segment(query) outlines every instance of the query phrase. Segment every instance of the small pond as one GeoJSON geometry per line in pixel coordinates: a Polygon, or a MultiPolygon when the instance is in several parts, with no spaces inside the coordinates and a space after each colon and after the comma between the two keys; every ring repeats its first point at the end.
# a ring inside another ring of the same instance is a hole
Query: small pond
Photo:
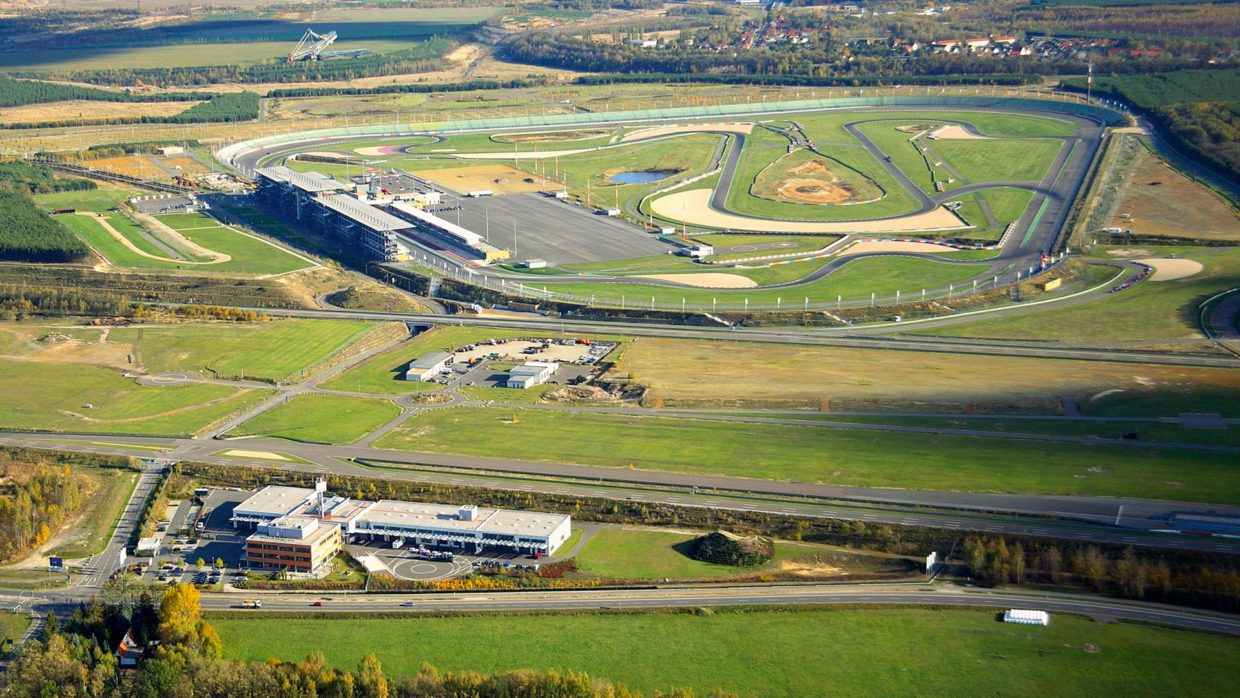
{"type": "Polygon", "coordinates": [[[621,184],[646,183],[654,182],[676,174],[676,171],[662,170],[656,170],[654,171],[632,171],[619,173],[608,178],[610,182],[621,184]]]}

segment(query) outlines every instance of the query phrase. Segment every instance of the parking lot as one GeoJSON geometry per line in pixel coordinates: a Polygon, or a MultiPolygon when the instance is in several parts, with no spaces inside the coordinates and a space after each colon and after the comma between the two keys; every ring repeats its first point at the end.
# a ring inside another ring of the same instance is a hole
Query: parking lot
{"type": "Polygon", "coordinates": [[[558,363],[559,367],[548,383],[554,385],[575,385],[587,382],[595,376],[597,364],[616,347],[616,343],[571,339],[554,340],[548,339],[521,339],[517,340],[489,340],[456,348],[453,352],[455,362],[448,367],[446,375],[436,378],[437,382],[458,385],[489,387],[504,387],[508,378],[508,367],[514,362],[541,361],[558,363]]]}
{"type": "Polygon", "coordinates": [[[413,544],[394,550],[389,542],[378,540],[356,539],[346,545],[347,551],[366,566],[373,568],[375,560],[384,568],[399,579],[424,581],[430,581],[466,575],[476,568],[526,569],[532,571],[547,562],[548,558],[539,559],[523,554],[488,551],[478,555],[457,553],[453,555],[451,560],[432,560],[419,553],[413,544]]]}
{"type": "Polygon", "coordinates": [[[140,564],[148,565],[142,574],[146,582],[217,584],[239,580],[245,573],[241,560],[244,549],[244,537],[237,534],[229,522],[234,507],[249,496],[250,492],[238,490],[212,489],[201,506],[190,498],[170,505],[171,514],[164,521],[158,534],[162,539],[159,555],[152,558],[131,558],[129,567],[140,564]],[[205,564],[200,570],[198,562],[201,558],[205,564]],[[201,522],[202,527],[198,528],[195,521],[201,522]],[[215,566],[217,561],[223,562],[222,566],[215,566]]]}

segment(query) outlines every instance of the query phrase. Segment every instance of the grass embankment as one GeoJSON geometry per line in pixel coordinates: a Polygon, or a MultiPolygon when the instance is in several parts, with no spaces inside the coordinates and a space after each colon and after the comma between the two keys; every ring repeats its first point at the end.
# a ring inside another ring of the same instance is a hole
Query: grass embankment
{"type": "Polygon", "coordinates": [[[0,359],[0,428],[47,431],[117,433],[181,436],[191,435],[220,419],[251,406],[271,391],[239,389],[221,385],[196,384],[152,387],[140,385],[136,380],[126,378],[116,371],[89,365],[0,359]]]}
{"type": "MultiPolygon", "coordinates": [[[[791,309],[807,299],[812,303],[835,302],[839,298],[856,301],[868,299],[871,293],[888,298],[899,291],[909,298],[923,289],[945,288],[951,283],[963,290],[967,281],[988,270],[987,265],[950,265],[924,259],[907,257],[867,257],[855,259],[822,279],[787,288],[762,288],[763,285],[787,283],[804,277],[824,264],[818,260],[754,269],[715,269],[711,271],[741,275],[753,280],[759,287],[740,289],[706,289],[688,286],[675,287],[634,283],[611,283],[569,282],[546,284],[548,292],[568,293],[583,298],[595,298],[597,302],[639,308],[649,305],[652,298],[658,303],[676,306],[684,299],[690,309],[710,309],[716,299],[720,306],[742,308],[747,298],[750,304],[773,306],[780,303],[791,309]]],[[[526,284],[535,296],[541,295],[542,283],[531,281],[526,284]]]]}
{"type": "Polygon", "coordinates": [[[242,424],[230,433],[235,436],[269,436],[303,443],[346,444],[356,441],[400,414],[400,408],[390,400],[347,397],[327,394],[308,394],[296,397],[242,424]]]}
{"type": "Polygon", "coordinates": [[[282,632],[273,635],[267,618],[211,620],[221,635],[227,657],[259,661],[272,657],[295,661],[320,650],[335,667],[355,667],[365,653],[376,653],[389,677],[415,674],[424,661],[443,670],[491,672],[530,669],[586,672],[649,693],[661,688],[688,686],[704,695],[714,687],[755,696],[898,695],[1094,695],[1102,685],[1113,695],[1227,695],[1234,684],[1235,657],[1240,648],[1235,638],[1123,623],[1103,624],[1072,616],[1056,615],[1050,627],[1013,626],[996,622],[993,610],[873,609],[869,610],[740,611],[720,610],[711,614],[667,613],[392,618],[388,619],[329,618],[280,620],[282,632]],[[486,641],[461,642],[463,636],[486,641]]]}
{"type": "Polygon", "coordinates": [[[1077,444],[1039,443],[993,438],[880,432],[797,426],[522,410],[514,423],[511,408],[455,408],[416,415],[376,443],[383,448],[571,463],[587,465],[825,483],[853,486],[892,487],[929,490],[1111,495],[1221,503],[1240,503],[1240,478],[1234,468],[1235,454],[1077,444]]]}
{"type": "MultiPolygon", "coordinates": [[[[689,557],[690,544],[698,535],[676,532],[609,527],[598,530],[575,557],[580,572],[593,577],[630,580],[647,579],[702,579],[744,577],[796,570],[816,573],[820,575],[883,572],[906,572],[915,566],[899,558],[864,554],[824,545],[786,541],[776,541],[774,558],[766,564],[750,567],[736,567],[699,561],[689,557]]],[[[572,550],[567,542],[561,551],[572,550]]]]}
{"type": "Polygon", "coordinates": [[[10,650],[8,643],[15,643],[22,638],[30,626],[31,618],[28,613],[18,613],[7,610],[0,610],[0,655],[10,650]]]}
{"type": "Polygon", "coordinates": [[[119,328],[109,334],[109,342],[126,342],[134,345],[136,362],[149,372],[196,371],[210,377],[226,379],[243,378],[281,382],[298,378],[301,373],[341,351],[377,325],[373,322],[303,319],[279,319],[260,323],[213,323],[119,328]]]}
{"type": "Polygon", "coordinates": [[[1145,281],[1119,293],[1110,294],[1084,304],[994,319],[980,319],[972,322],[919,331],[925,334],[989,338],[1055,340],[1062,342],[1095,345],[1126,343],[1129,348],[1143,345],[1163,346],[1175,351],[1181,344],[1192,351],[1206,345],[1198,323],[1198,304],[1214,294],[1233,288],[1240,270],[1240,247],[1102,247],[1092,249],[1094,256],[1109,257],[1111,251],[1127,257],[1168,257],[1173,255],[1201,263],[1204,270],[1190,277],[1169,281],[1145,281]]]}
{"type": "Polygon", "coordinates": [[[138,481],[138,473],[130,471],[93,469],[78,467],[77,472],[90,480],[91,491],[85,496],[77,520],[69,520],[70,529],[56,533],[61,543],[49,550],[49,554],[69,559],[83,558],[100,552],[105,548],[138,481]]]}

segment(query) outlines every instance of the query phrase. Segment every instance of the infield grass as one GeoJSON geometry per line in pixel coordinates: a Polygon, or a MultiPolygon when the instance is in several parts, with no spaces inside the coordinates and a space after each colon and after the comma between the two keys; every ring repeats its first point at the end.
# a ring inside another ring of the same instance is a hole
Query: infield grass
{"type": "Polygon", "coordinates": [[[235,436],[268,436],[303,443],[334,444],[348,444],[356,441],[399,415],[401,411],[396,404],[387,399],[349,397],[326,394],[308,394],[298,396],[245,422],[229,433],[235,436]]]}
{"type": "Polygon", "coordinates": [[[809,696],[972,695],[1095,695],[1103,685],[1110,695],[1227,695],[1234,683],[1237,638],[1124,623],[1102,623],[1058,613],[1049,627],[1018,626],[996,622],[996,609],[887,608],[858,610],[716,610],[712,613],[595,613],[544,615],[442,617],[281,619],[281,633],[269,633],[270,617],[209,619],[221,635],[226,658],[260,661],[273,657],[296,662],[319,650],[333,666],[354,670],[365,653],[376,653],[389,677],[415,675],[424,662],[446,671],[502,672],[521,669],[578,671],[646,692],[688,686],[705,696],[714,687],[751,696],[801,698],[809,696]],[[462,637],[486,638],[477,642],[461,642],[462,637]],[[950,681],[944,679],[944,667],[951,667],[950,681]]]}
{"type": "Polygon", "coordinates": [[[377,325],[371,322],[306,319],[280,319],[259,323],[203,323],[156,326],[137,326],[113,330],[108,337],[111,341],[134,344],[138,364],[151,373],[178,371],[195,371],[210,377],[225,379],[246,378],[278,382],[297,379],[301,373],[340,351],[377,325]]]}
{"type": "Polygon", "coordinates": [[[911,433],[890,433],[814,427],[710,421],[681,418],[623,416],[521,409],[512,423],[512,409],[461,407],[418,414],[375,443],[380,448],[689,473],[860,486],[949,491],[995,491],[1034,494],[1080,494],[1127,496],[1218,503],[1240,503],[1240,476],[1234,469],[1234,454],[1044,442],[1031,449],[1028,441],[911,433]]]}

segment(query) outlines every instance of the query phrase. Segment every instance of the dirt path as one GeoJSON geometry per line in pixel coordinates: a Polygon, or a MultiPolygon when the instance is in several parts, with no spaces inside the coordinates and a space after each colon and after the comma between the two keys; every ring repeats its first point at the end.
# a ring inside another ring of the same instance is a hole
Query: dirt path
{"type": "Polygon", "coordinates": [[[166,235],[191,254],[207,258],[212,261],[185,261],[189,264],[217,264],[232,260],[229,255],[205,248],[190,240],[176,230],[154,217],[134,212],[133,216],[136,221],[144,225],[148,225],[166,235]]]}
{"type": "MultiPolygon", "coordinates": [[[[123,234],[112,226],[106,217],[96,212],[77,212],[77,215],[94,218],[98,224],[118,242],[132,252],[142,257],[164,262],[200,265],[215,264],[228,261],[231,257],[200,248],[187,240],[188,244],[203,251],[205,256],[218,258],[213,261],[202,261],[176,260],[151,254],[139,248],[123,234]]],[[[179,239],[180,235],[160,222],[160,225],[173,233],[179,239]]]]}

